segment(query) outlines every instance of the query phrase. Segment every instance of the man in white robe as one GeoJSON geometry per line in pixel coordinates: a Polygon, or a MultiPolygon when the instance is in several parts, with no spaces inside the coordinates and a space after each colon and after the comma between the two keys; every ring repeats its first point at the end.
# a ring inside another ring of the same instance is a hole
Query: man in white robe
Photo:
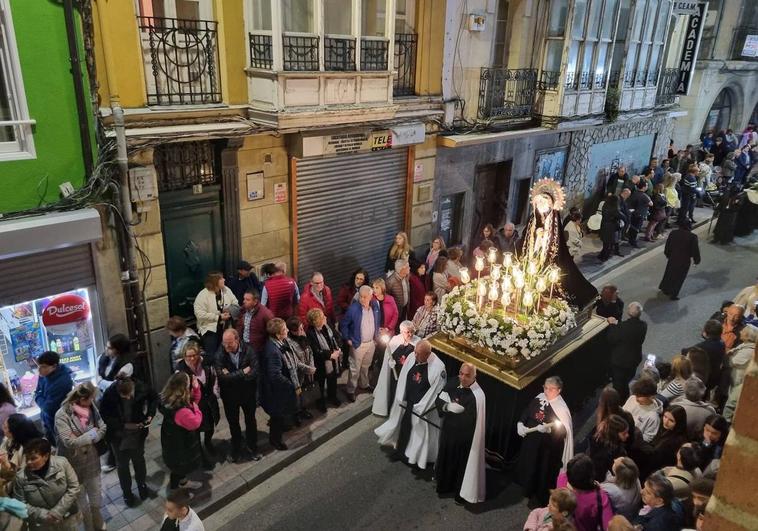
{"type": "Polygon", "coordinates": [[[445,364],[433,353],[429,341],[421,340],[416,346],[415,352],[409,355],[399,376],[395,399],[388,420],[375,430],[381,445],[394,446],[396,458],[406,458],[408,463],[424,470],[428,464],[436,459],[438,447],[440,418],[436,408],[436,400],[446,383],[445,364]]]}
{"type": "Polygon", "coordinates": [[[465,501],[471,503],[483,502],[486,496],[485,473],[485,411],[486,402],[484,392],[476,381],[476,369],[473,364],[463,363],[460,368],[458,378],[450,381],[437,400],[438,407],[443,411],[443,423],[441,429],[439,449],[435,466],[435,474],[438,495],[455,493],[455,502],[461,504],[465,501]]]}
{"type": "Polygon", "coordinates": [[[420,338],[415,335],[415,328],[412,321],[403,321],[400,325],[400,333],[391,339],[386,348],[378,380],[373,393],[374,398],[372,409],[373,414],[386,417],[390,412],[393,403],[399,375],[405,362],[413,351],[420,338]]]}

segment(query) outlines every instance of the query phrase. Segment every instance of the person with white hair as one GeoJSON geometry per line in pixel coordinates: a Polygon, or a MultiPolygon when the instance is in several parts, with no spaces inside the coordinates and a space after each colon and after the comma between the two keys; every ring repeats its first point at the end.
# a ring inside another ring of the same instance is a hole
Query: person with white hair
{"type": "Polygon", "coordinates": [[[381,318],[378,301],[373,300],[373,290],[370,286],[362,285],[358,292],[358,300],[352,302],[340,324],[340,331],[349,348],[349,375],[346,389],[349,401],[354,402],[357,388],[369,389],[368,371],[372,363],[376,342],[379,338],[381,318]]]}
{"type": "Polygon", "coordinates": [[[623,402],[629,396],[628,385],[642,359],[642,347],[647,333],[647,323],[640,318],[644,307],[637,301],[630,303],[627,307],[628,318],[621,322],[612,317],[607,318],[610,325],[608,329],[606,338],[611,349],[610,356],[610,365],[612,385],[617,390],[623,402]]]}
{"type": "Polygon", "coordinates": [[[397,385],[398,377],[406,361],[421,338],[415,335],[415,327],[413,322],[407,320],[400,323],[400,333],[390,339],[386,347],[379,376],[374,392],[374,400],[372,408],[372,413],[379,416],[387,416],[391,409],[397,385]]]}
{"type": "Polygon", "coordinates": [[[460,366],[458,377],[451,380],[437,399],[437,406],[443,418],[440,436],[439,449],[435,466],[435,474],[438,495],[454,493],[456,503],[468,502],[473,503],[484,502],[486,495],[485,450],[486,420],[486,399],[483,391],[476,381],[476,367],[470,363],[464,363],[460,366]]]}
{"type": "Polygon", "coordinates": [[[689,440],[695,440],[703,431],[706,419],[710,416],[715,414],[716,412],[712,405],[703,400],[706,393],[706,386],[697,376],[693,376],[685,381],[684,388],[684,394],[672,401],[672,405],[679,405],[685,410],[687,422],[687,432],[689,440]]]}
{"type": "Polygon", "coordinates": [[[389,275],[386,281],[386,291],[394,298],[398,309],[400,321],[407,319],[407,311],[410,298],[410,286],[409,282],[410,270],[409,260],[399,259],[395,261],[395,269],[393,273],[389,275]]]}

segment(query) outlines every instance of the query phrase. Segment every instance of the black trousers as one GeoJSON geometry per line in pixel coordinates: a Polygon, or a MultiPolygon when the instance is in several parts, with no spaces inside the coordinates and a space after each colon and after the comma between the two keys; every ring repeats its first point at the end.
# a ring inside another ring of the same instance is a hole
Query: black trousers
{"type": "Polygon", "coordinates": [[[611,379],[613,388],[619,393],[622,404],[625,403],[629,396],[629,383],[634,378],[636,371],[636,367],[632,367],[630,368],[611,365],[611,379]]]}
{"type": "Polygon", "coordinates": [[[115,456],[118,476],[120,486],[125,497],[128,497],[132,492],[132,479],[130,467],[130,462],[134,469],[134,478],[139,488],[145,485],[147,476],[144,449],[145,438],[141,436],[138,448],[123,450],[119,450],[117,444],[111,444],[111,452],[115,456]]]}
{"type": "Polygon", "coordinates": [[[282,444],[282,436],[284,431],[285,421],[285,417],[281,416],[270,416],[269,439],[272,444],[282,444]]]}
{"type": "Polygon", "coordinates": [[[333,400],[337,398],[337,375],[335,371],[330,375],[323,374],[318,378],[318,382],[322,400],[326,396],[328,399],[333,400]]]}
{"type": "MultiPolygon", "coordinates": [[[[255,386],[253,386],[252,398],[243,396],[237,397],[226,397],[222,398],[226,417],[231,433],[233,451],[239,451],[242,446],[242,435],[239,418],[241,409],[244,417],[245,427],[246,443],[249,449],[253,451],[257,451],[257,424],[255,414],[256,407],[255,392],[255,386]]],[[[206,444],[209,439],[206,435],[206,444]]]]}
{"type": "Polygon", "coordinates": [[[220,336],[218,333],[209,331],[202,335],[201,340],[202,345],[203,349],[207,356],[214,356],[219,347],[220,343],[220,336]]]}

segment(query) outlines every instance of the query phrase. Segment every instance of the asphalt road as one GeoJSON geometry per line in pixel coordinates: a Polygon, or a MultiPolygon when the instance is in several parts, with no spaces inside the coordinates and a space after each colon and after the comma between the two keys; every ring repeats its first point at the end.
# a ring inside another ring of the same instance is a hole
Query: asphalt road
{"type": "MultiPolygon", "coordinates": [[[[316,530],[383,529],[433,529],[438,530],[470,528],[520,530],[528,513],[525,501],[520,498],[519,489],[502,474],[488,470],[488,501],[473,508],[458,507],[451,499],[439,499],[435,492],[431,472],[415,473],[402,463],[390,461],[385,452],[377,446],[373,430],[382,420],[370,417],[353,426],[284,471],[271,478],[211,517],[207,523],[209,529],[241,530],[256,529],[316,530]]],[[[620,286],[624,302],[641,301],[649,328],[645,349],[668,359],[682,347],[696,342],[703,323],[724,299],[730,298],[743,287],[752,283],[758,274],[758,234],[728,246],[715,246],[705,241],[705,230],[700,230],[702,263],[691,271],[678,301],[672,301],[657,292],[657,287],[666,264],[661,249],[656,249],[600,278],[597,283],[613,282],[620,286]]]]}

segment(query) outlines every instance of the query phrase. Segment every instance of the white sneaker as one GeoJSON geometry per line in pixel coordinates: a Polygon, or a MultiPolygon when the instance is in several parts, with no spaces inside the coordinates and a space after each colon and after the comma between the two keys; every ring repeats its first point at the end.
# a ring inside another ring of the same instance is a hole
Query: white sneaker
{"type": "Polygon", "coordinates": [[[196,490],[201,488],[202,487],[202,483],[194,481],[188,480],[184,483],[180,483],[180,488],[184,488],[192,490],[196,490]]]}
{"type": "Polygon", "coordinates": [[[114,465],[110,465],[106,464],[101,466],[101,472],[104,473],[108,473],[116,469],[116,466],[114,465]]]}

